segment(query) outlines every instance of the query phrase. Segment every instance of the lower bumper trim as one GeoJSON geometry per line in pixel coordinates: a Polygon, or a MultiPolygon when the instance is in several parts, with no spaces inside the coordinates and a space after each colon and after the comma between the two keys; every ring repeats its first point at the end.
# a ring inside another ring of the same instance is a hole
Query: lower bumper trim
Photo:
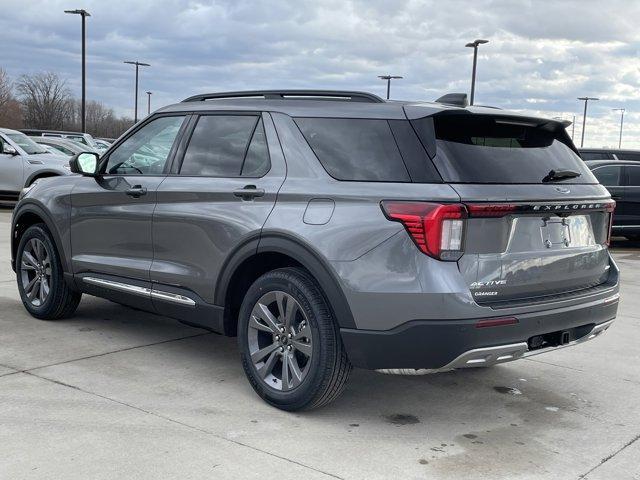
{"type": "Polygon", "coordinates": [[[381,373],[401,375],[420,375],[447,371],[464,368],[487,367],[516,360],[521,358],[540,354],[586,342],[599,336],[611,326],[613,319],[606,322],[596,325],[590,332],[582,337],[563,345],[531,350],[526,342],[472,349],[463,353],[446,365],[440,368],[434,369],[381,369],[375,370],[381,373]]]}

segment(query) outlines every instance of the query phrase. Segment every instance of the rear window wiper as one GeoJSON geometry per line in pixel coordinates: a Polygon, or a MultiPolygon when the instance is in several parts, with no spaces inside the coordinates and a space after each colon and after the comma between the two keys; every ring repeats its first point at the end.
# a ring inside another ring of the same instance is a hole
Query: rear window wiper
{"type": "Polygon", "coordinates": [[[574,178],[581,176],[581,173],[571,170],[551,170],[542,180],[543,183],[558,181],[574,178]]]}

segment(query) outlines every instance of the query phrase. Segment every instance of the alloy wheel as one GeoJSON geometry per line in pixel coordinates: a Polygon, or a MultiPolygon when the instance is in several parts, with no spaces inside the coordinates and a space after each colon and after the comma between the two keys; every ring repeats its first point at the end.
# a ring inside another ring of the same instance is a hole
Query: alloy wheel
{"type": "Polygon", "coordinates": [[[32,238],[26,244],[23,249],[20,261],[20,269],[21,281],[24,292],[29,302],[35,306],[42,306],[45,302],[50,294],[51,282],[51,258],[44,242],[37,238],[32,238]]]}
{"type": "Polygon", "coordinates": [[[265,384],[277,390],[288,391],[298,387],[306,377],[310,369],[313,350],[313,341],[311,328],[307,316],[298,302],[292,295],[281,291],[272,291],[263,295],[253,307],[248,324],[247,336],[251,361],[259,376],[265,384]]]}

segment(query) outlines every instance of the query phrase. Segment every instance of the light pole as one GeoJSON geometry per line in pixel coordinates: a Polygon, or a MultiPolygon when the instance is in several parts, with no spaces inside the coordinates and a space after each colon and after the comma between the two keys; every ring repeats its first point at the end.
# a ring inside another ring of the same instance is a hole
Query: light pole
{"type": "Polygon", "coordinates": [[[134,119],[134,123],[137,123],[138,101],[138,89],[139,67],[142,66],[150,66],[150,64],[140,62],[136,60],[137,61],[124,61],[125,64],[130,64],[135,65],[135,98],[134,119]]]}
{"type": "Polygon", "coordinates": [[[150,113],[151,105],[151,97],[152,93],[151,91],[147,91],[146,93],[148,98],[148,110],[147,115],[151,114],[150,113]]]}
{"type": "Polygon", "coordinates": [[[404,78],[402,76],[386,75],[382,75],[377,77],[379,78],[387,81],[387,91],[386,95],[387,101],[390,97],[390,88],[391,80],[394,79],[400,79],[404,78]]]}
{"type": "Polygon", "coordinates": [[[589,100],[598,101],[599,99],[600,98],[592,97],[578,97],[578,100],[583,101],[584,101],[584,105],[583,122],[581,137],[581,143],[580,147],[582,148],[584,143],[585,130],[586,124],[587,106],[589,100]]]}
{"type": "Polygon", "coordinates": [[[472,42],[466,44],[465,47],[470,47],[474,49],[473,62],[472,74],[471,87],[470,101],[470,105],[474,105],[475,83],[476,78],[477,58],[478,47],[480,44],[484,44],[488,43],[488,40],[481,39],[477,39],[472,42]]]}
{"type": "Polygon", "coordinates": [[[616,109],[612,109],[612,111],[619,111],[621,114],[620,125],[619,140],[619,144],[618,148],[620,149],[621,147],[621,143],[623,127],[623,123],[625,111],[626,111],[625,108],[614,108],[616,109]]]}
{"type": "Polygon", "coordinates": [[[83,134],[86,130],[85,123],[86,95],[86,30],[85,23],[86,17],[91,16],[85,9],[77,9],[75,10],[65,10],[64,12],[68,14],[76,14],[81,16],[82,22],[82,88],[81,111],[81,128],[83,134]]]}

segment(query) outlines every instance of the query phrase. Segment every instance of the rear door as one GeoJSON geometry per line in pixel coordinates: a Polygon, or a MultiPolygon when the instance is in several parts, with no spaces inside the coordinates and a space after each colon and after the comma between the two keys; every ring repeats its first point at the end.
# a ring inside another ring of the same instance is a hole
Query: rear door
{"type": "Polygon", "coordinates": [[[623,200],[624,202],[626,215],[625,216],[626,225],[634,229],[635,233],[640,233],[640,165],[627,165],[625,168],[626,184],[624,188],[623,200]]]}
{"type": "Polygon", "coordinates": [[[617,202],[613,220],[613,228],[614,232],[623,226],[629,224],[631,220],[632,210],[629,205],[625,193],[627,189],[625,185],[626,181],[624,165],[609,164],[595,167],[592,171],[601,184],[607,188],[613,200],[617,202]]]}
{"type": "Polygon", "coordinates": [[[570,293],[598,285],[607,280],[609,267],[607,240],[609,213],[608,194],[577,154],[562,125],[540,119],[463,113],[446,113],[413,123],[423,138],[435,136],[434,163],[444,180],[456,190],[469,212],[464,241],[464,254],[457,264],[478,304],[491,304],[537,301],[554,295],[570,293]]]}
{"type": "Polygon", "coordinates": [[[154,284],[170,285],[185,291],[185,295],[198,301],[213,303],[217,277],[224,263],[234,251],[250,240],[257,239],[264,224],[275,203],[277,193],[284,180],[286,170],[283,157],[270,115],[257,112],[216,112],[197,116],[192,119],[190,129],[180,146],[171,173],[160,186],[157,193],[157,205],[153,218],[154,261],[151,270],[151,279],[154,284]]]}

